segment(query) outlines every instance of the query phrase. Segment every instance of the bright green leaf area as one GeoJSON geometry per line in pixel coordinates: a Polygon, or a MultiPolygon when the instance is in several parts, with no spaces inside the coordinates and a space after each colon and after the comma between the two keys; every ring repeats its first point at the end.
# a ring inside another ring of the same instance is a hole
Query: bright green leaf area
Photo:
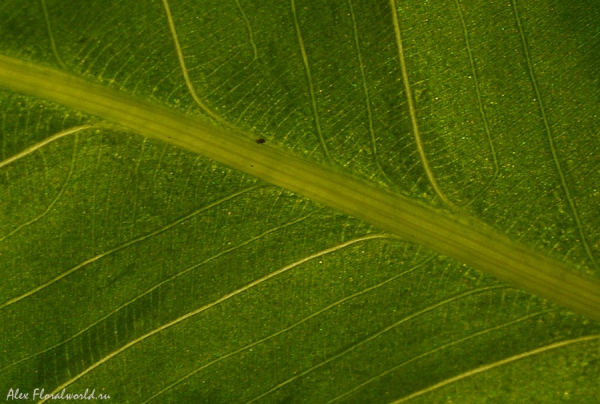
{"type": "Polygon", "coordinates": [[[376,403],[597,402],[600,389],[600,6],[594,2],[516,1],[501,2],[361,0],[312,1],[94,1],[79,2],[6,0],[0,4],[0,320],[0,398],[17,398],[16,389],[38,402],[58,401],[34,395],[35,391],[107,394],[117,403],[376,403]]]}

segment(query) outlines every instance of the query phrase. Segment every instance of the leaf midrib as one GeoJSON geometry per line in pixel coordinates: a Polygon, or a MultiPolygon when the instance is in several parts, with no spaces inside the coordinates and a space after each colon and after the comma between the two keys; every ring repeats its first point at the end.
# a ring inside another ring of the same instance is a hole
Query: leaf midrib
{"type": "Polygon", "coordinates": [[[395,195],[353,177],[336,168],[317,165],[275,147],[257,143],[248,137],[218,127],[209,122],[167,108],[134,98],[128,95],[62,72],[0,55],[0,87],[49,100],[105,119],[148,137],[155,138],[194,152],[319,202],[393,233],[408,241],[418,243],[519,287],[600,321],[600,282],[574,274],[568,266],[512,241],[472,218],[450,216],[447,212],[435,210],[400,195],[395,195]]]}

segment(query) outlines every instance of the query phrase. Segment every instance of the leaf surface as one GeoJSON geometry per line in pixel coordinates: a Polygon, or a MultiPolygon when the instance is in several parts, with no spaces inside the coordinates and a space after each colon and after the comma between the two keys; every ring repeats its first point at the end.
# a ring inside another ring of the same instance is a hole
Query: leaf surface
{"type": "Polygon", "coordinates": [[[2,112],[0,170],[0,312],[3,328],[0,376],[2,391],[84,392],[87,387],[118,402],[464,402],[592,401],[597,395],[599,364],[598,284],[600,149],[598,137],[598,5],[528,2],[486,3],[365,1],[289,2],[86,2],[86,6],[47,0],[38,3],[7,1],[0,6],[0,79],[2,112]],[[552,301],[586,314],[575,314],[552,301]]]}

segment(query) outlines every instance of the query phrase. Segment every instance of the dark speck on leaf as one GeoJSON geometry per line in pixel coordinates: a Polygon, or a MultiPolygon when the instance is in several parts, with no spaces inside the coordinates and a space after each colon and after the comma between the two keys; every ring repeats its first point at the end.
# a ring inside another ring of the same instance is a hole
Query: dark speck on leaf
{"type": "Polygon", "coordinates": [[[260,138],[256,140],[257,145],[258,144],[262,144],[266,142],[266,140],[262,138],[260,138]]]}

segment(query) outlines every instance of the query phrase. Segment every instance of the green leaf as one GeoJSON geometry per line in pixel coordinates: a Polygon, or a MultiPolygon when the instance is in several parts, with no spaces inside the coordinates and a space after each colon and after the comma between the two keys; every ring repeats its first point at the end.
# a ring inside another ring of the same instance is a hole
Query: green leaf
{"type": "Polygon", "coordinates": [[[600,141],[598,137],[598,5],[527,2],[493,3],[364,1],[288,2],[87,2],[81,4],[42,0],[38,3],[6,1],[0,6],[0,103],[2,107],[0,180],[0,313],[3,329],[0,386],[8,401],[21,393],[40,402],[50,401],[34,393],[107,393],[114,402],[317,402],[528,402],[594,402],[599,381],[600,293],[598,259],[600,244],[600,141]]]}

